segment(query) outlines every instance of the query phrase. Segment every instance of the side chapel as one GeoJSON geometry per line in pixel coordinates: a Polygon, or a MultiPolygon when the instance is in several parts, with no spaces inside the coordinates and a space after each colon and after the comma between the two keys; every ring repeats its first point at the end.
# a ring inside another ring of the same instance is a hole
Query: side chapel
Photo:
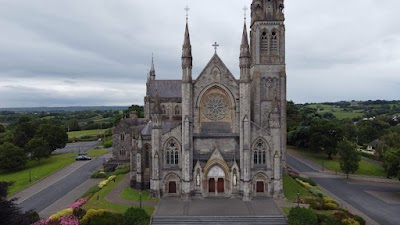
{"type": "Polygon", "coordinates": [[[249,40],[245,21],[240,48],[240,78],[236,79],[216,52],[196,79],[192,73],[192,48],[190,39],[188,21],[186,23],[182,53],[182,77],[178,80],[157,80],[153,60],[146,86],[146,96],[144,97],[145,121],[133,117],[125,119],[114,129],[114,158],[131,160],[131,185],[139,189],[149,189],[154,197],[179,196],[187,200],[193,197],[237,197],[247,201],[256,196],[266,196],[278,198],[283,197],[282,171],[286,164],[286,90],[284,5],[283,0],[253,0],[251,7],[251,27],[249,40]]]}

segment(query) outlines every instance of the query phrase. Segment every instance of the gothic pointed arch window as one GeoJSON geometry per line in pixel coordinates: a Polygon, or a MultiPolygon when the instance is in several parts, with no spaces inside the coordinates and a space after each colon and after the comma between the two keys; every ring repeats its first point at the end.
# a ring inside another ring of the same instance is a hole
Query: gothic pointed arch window
{"type": "Polygon", "coordinates": [[[120,140],[123,141],[125,140],[125,133],[121,133],[120,136],[120,140]]]}
{"type": "Polygon", "coordinates": [[[166,115],[167,113],[166,114],[166,109],[165,105],[162,105],[161,109],[162,115],[166,115]]]}
{"type": "Polygon", "coordinates": [[[268,148],[267,147],[267,143],[262,139],[258,139],[255,143],[253,149],[253,160],[255,165],[265,165],[267,162],[267,152],[268,148]]]}
{"type": "Polygon", "coordinates": [[[149,168],[150,166],[150,162],[151,146],[149,144],[145,144],[144,147],[144,162],[145,168],[149,168]]]}
{"type": "Polygon", "coordinates": [[[278,36],[276,31],[272,31],[271,36],[271,54],[278,54],[278,36]]]}
{"type": "Polygon", "coordinates": [[[175,139],[171,139],[166,143],[165,148],[165,161],[167,165],[178,165],[179,163],[180,154],[179,156],[180,148],[179,144],[175,139]]]}
{"type": "Polygon", "coordinates": [[[121,156],[125,156],[127,152],[125,148],[126,147],[122,147],[119,152],[121,156]]]}
{"type": "Polygon", "coordinates": [[[261,55],[264,56],[268,54],[268,32],[265,30],[264,29],[261,33],[260,42],[260,47],[261,55]]]}
{"type": "Polygon", "coordinates": [[[176,105],[175,108],[174,112],[175,110],[175,115],[180,115],[181,114],[179,105],[176,105]]]}

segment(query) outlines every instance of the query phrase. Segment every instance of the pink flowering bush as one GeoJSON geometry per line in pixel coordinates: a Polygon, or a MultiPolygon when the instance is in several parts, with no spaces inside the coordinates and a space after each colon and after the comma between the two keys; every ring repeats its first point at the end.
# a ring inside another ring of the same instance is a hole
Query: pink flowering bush
{"type": "Polygon", "coordinates": [[[59,221],[59,224],[62,225],[79,225],[79,220],[76,216],[72,215],[69,215],[65,217],[61,217],[59,221]]]}
{"type": "Polygon", "coordinates": [[[58,220],[48,219],[41,219],[41,220],[36,222],[30,225],[59,225],[59,221],[58,220]]]}
{"type": "Polygon", "coordinates": [[[74,208],[79,208],[88,201],[89,198],[87,197],[85,198],[83,198],[78,200],[69,206],[67,207],[69,208],[76,209],[74,208]]]}

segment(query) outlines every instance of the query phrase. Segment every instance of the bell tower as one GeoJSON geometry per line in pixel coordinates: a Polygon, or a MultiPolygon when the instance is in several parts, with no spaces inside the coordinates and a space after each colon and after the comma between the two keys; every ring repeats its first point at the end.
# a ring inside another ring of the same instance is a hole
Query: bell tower
{"type": "Polygon", "coordinates": [[[251,119],[259,128],[262,134],[261,136],[268,142],[273,159],[273,191],[274,197],[278,197],[282,196],[282,168],[286,168],[286,78],[285,49],[284,0],[253,0],[251,7],[250,43],[251,61],[250,73],[251,75],[251,114],[251,119]]]}

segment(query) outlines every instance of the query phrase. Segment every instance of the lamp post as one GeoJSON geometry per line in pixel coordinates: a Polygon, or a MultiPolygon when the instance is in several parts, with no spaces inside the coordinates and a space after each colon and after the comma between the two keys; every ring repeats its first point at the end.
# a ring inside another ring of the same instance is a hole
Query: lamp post
{"type": "Polygon", "coordinates": [[[30,169],[29,171],[29,183],[31,183],[32,182],[31,171],[30,169]]]}
{"type": "Polygon", "coordinates": [[[140,201],[140,205],[139,205],[141,210],[142,206],[142,191],[139,192],[140,201]]]}
{"type": "Polygon", "coordinates": [[[298,189],[297,194],[297,204],[299,207],[300,197],[300,193],[298,189]]]}

